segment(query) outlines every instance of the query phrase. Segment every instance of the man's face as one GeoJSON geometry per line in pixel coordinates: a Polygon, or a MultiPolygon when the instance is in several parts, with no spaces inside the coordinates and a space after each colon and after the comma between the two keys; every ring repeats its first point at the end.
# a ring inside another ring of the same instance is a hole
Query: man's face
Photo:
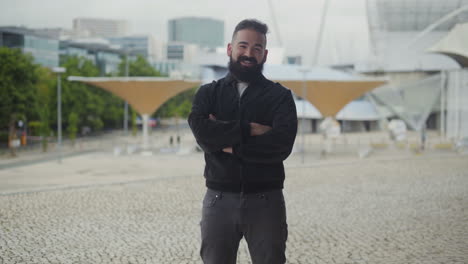
{"type": "Polygon", "coordinates": [[[264,35],[248,28],[237,32],[232,41],[232,43],[229,43],[227,49],[227,54],[230,58],[229,69],[236,77],[242,81],[250,82],[253,78],[258,77],[262,70],[267,57],[266,43],[266,39],[264,35]]]}

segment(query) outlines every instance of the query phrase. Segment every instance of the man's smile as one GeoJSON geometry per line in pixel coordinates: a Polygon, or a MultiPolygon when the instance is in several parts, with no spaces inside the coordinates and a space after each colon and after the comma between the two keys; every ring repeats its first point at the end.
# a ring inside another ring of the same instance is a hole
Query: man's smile
{"type": "Polygon", "coordinates": [[[242,57],[240,58],[239,59],[240,63],[242,66],[249,67],[255,66],[257,63],[255,58],[252,58],[242,57]]]}

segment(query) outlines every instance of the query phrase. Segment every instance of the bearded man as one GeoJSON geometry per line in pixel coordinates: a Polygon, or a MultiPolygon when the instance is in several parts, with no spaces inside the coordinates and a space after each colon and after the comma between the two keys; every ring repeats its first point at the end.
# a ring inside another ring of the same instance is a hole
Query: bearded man
{"type": "Polygon", "coordinates": [[[240,22],[235,29],[231,41],[226,48],[229,59],[229,72],[226,77],[200,87],[195,96],[191,113],[189,117],[189,124],[198,143],[204,152],[206,163],[204,173],[207,190],[203,200],[201,227],[201,256],[204,264],[235,264],[240,240],[245,237],[253,264],[282,264],[286,262],[285,251],[288,231],[287,227],[285,202],[282,190],[285,177],[283,162],[291,153],[297,131],[297,115],[294,101],[290,90],[265,78],[261,72],[268,55],[266,35],[268,31],[267,25],[255,19],[247,19],[240,22]]]}

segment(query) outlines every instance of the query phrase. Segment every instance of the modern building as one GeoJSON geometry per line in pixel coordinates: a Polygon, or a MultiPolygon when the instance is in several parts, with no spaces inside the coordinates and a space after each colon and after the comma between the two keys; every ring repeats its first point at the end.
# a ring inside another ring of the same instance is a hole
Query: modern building
{"type": "Polygon", "coordinates": [[[369,31],[373,56],[365,63],[355,65],[355,70],[363,74],[388,78],[388,84],[373,91],[371,95],[380,111],[388,117],[402,119],[411,128],[418,131],[423,131],[427,128],[432,129],[439,129],[441,135],[456,139],[468,137],[468,126],[462,128],[461,124],[468,123],[468,112],[463,109],[462,105],[467,105],[468,86],[463,84],[466,79],[466,70],[461,70],[458,61],[447,55],[429,51],[433,46],[446,36],[456,25],[468,22],[468,0],[447,0],[443,1],[431,0],[367,0],[369,31]]]}
{"type": "Polygon", "coordinates": [[[97,18],[75,18],[73,21],[73,27],[74,31],[78,33],[82,37],[118,37],[128,35],[129,30],[129,26],[127,21],[123,20],[101,19],[97,18]]]}
{"type": "Polygon", "coordinates": [[[125,52],[130,50],[133,54],[137,54],[142,56],[148,60],[151,63],[162,60],[164,60],[164,49],[163,45],[161,41],[157,41],[153,36],[149,35],[142,35],[140,36],[131,36],[117,37],[107,38],[112,45],[118,45],[125,52]]]}
{"type": "Polygon", "coordinates": [[[177,71],[181,71],[181,63],[173,61],[158,61],[152,63],[152,66],[163,75],[169,76],[173,72],[177,71]]]}
{"type": "MultiPolygon", "coordinates": [[[[112,47],[108,44],[104,43],[90,42],[68,41],[61,41],[60,44],[60,56],[62,60],[69,56],[74,56],[83,57],[90,60],[99,68],[101,77],[107,74],[118,74],[118,67],[122,60],[122,56],[126,54],[119,48],[112,47]]],[[[130,60],[135,59],[135,55],[131,55],[130,60]]]]}
{"type": "Polygon", "coordinates": [[[166,53],[167,57],[166,57],[168,61],[177,61],[190,64],[195,63],[195,59],[199,48],[198,46],[194,44],[178,43],[169,43],[167,46],[167,51],[166,53]]]}
{"type": "Polygon", "coordinates": [[[168,21],[168,42],[175,42],[193,44],[197,44],[201,48],[206,48],[213,49],[224,45],[224,21],[209,18],[195,17],[184,17],[180,18],[172,19],[168,21]]]}
{"type": "Polygon", "coordinates": [[[468,5],[468,0],[448,0],[444,1],[432,0],[367,0],[368,21],[372,55],[365,63],[355,65],[357,71],[364,72],[431,72],[458,68],[457,63],[448,57],[438,54],[428,53],[427,49],[447,34],[456,24],[468,21],[468,11],[460,12],[464,6],[468,5]]]}
{"type": "Polygon", "coordinates": [[[53,39],[62,40],[79,37],[80,36],[76,34],[76,32],[71,29],[57,28],[40,28],[38,29],[34,29],[34,32],[42,36],[45,36],[53,39]]]}
{"type": "Polygon", "coordinates": [[[59,64],[59,40],[48,37],[37,33],[33,30],[21,27],[0,27],[0,46],[5,46],[11,48],[17,48],[21,49],[23,53],[28,53],[32,55],[35,62],[48,68],[57,67],[59,64]]]}

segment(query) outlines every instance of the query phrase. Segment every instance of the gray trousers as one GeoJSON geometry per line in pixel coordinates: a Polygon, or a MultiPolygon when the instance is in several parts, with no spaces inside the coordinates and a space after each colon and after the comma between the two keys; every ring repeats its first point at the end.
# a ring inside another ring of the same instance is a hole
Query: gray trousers
{"type": "Polygon", "coordinates": [[[285,204],[282,190],[276,190],[262,193],[250,194],[229,193],[216,191],[208,189],[203,200],[203,204],[201,226],[201,235],[202,241],[200,253],[204,264],[235,264],[240,240],[245,237],[253,264],[284,264],[286,261],[285,253],[288,230],[287,229],[285,204]]]}

